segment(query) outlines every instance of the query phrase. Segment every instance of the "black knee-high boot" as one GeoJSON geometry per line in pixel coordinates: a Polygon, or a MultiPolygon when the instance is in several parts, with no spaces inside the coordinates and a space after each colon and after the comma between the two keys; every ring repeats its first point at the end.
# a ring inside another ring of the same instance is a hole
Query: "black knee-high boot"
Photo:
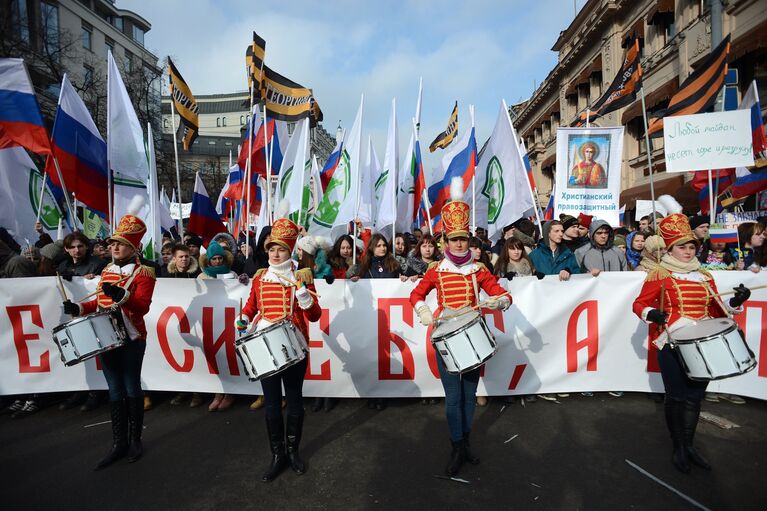
{"type": "Polygon", "coordinates": [[[98,463],[94,470],[100,470],[112,464],[126,455],[128,448],[128,412],[125,400],[111,401],[110,406],[113,441],[110,452],[103,458],[98,463]]]}
{"type": "Polygon", "coordinates": [[[127,398],[127,404],[129,423],[129,444],[127,460],[130,464],[136,461],[143,455],[142,435],[143,429],[144,407],[143,398],[127,398]]]}
{"type": "Polygon", "coordinates": [[[671,437],[673,444],[672,462],[677,469],[684,473],[689,473],[690,467],[686,450],[684,446],[684,421],[683,416],[684,406],[684,402],[666,396],[664,409],[666,421],[671,437]]]}
{"type": "Polygon", "coordinates": [[[463,439],[458,441],[451,441],[452,446],[451,457],[446,469],[446,474],[451,477],[452,477],[458,474],[465,460],[464,457],[463,439]]]}
{"type": "Polygon", "coordinates": [[[470,442],[469,438],[471,433],[464,433],[463,442],[463,453],[465,461],[471,464],[476,465],[480,463],[480,458],[471,451],[470,446],[470,442]]]}
{"type": "Polygon", "coordinates": [[[286,434],[287,444],[287,453],[292,470],[297,474],[301,475],[305,473],[306,469],[304,461],[300,458],[299,447],[301,440],[304,416],[302,415],[287,415],[287,422],[286,434]]]}
{"type": "Polygon", "coordinates": [[[696,465],[707,470],[711,470],[711,464],[693,447],[693,441],[700,413],[700,401],[687,401],[683,403],[684,444],[686,452],[690,461],[696,465]]]}
{"type": "Polygon", "coordinates": [[[266,420],[267,429],[272,457],[270,466],[267,471],[262,477],[262,482],[270,482],[276,478],[284,469],[287,463],[287,459],[285,451],[284,425],[281,413],[278,417],[272,418],[267,417],[266,420]]]}

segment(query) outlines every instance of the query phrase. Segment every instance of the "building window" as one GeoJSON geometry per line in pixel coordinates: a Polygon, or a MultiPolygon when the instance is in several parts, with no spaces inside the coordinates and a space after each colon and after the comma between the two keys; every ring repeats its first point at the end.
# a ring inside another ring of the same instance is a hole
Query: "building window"
{"type": "Polygon", "coordinates": [[[108,60],[108,54],[111,52],[114,58],[114,41],[111,40],[107,38],[105,42],[104,58],[108,60]]]}
{"type": "Polygon", "coordinates": [[[226,127],[226,117],[222,117],[222,126],[225,127],[226,127]]]}
{"type": "Polygon", "coordinates": [[[116,17],[114,18],[113,19],[113,23],[116,28],[120,31],[122,32],[124,28],[123,18],[121,17],[116,17]]]}
{"type": "Polygon", "coordinates": [[[90,50],[92,50],[92,32],[93,30],[91,26],[83,23],[82,28],[82,33],[81,35],[83,48],[90,50]]]}
{"type": "Polygon", "coordinates": [[[135,25],[133,25],[133,39],[137,42],[143,46],[144,44],[144,36],[145,32],[141,29],[135,25]]]}
{"type": "Polygon", "coordinates": [[[93,82],[93,75],[94,71],[92,67],[88,65],[84,65],[83,68],[84,68],[83,81],[83,87],[87,86],[93,82]]]}
{"type": "Polygon", "coordinates": [[[41,30],[43,37],[43,47],[48,55],[58,55],[59,46],[59,18],[57,6],[42,1],[40,5],[41,13],[41,30]]]}
{"type": "Polygon", "coordinates": [[[126,49],[124,52],[125,55],[124,60],[125,70],[128,71],[128,72],[132,70],[133,66],[133,54],[126,49]]]}
{"type": "Polygon", "coordinates": [[[219,117],[217,117],[216,122],[216,127],[221,127],[221,118],[219,117]]]}
{"type": "Polygon", "coordinates": [[[28,44],[30,40],[29,22],[27,5],[26,0],[14,0],[11,4],[10,9],[11,7],[11,26],[18,27],[18,36],[20,41],[28,44]]]}

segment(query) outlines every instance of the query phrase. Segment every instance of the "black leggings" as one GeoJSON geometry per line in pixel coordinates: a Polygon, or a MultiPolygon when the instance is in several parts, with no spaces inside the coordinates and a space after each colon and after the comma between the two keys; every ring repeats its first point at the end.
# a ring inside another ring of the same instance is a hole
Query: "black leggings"
{"type": "Polygon", "coordinates": [[[265,414],[267,419],[273,419],[281,417],[282,397],[282,386],[284,385],[287,404],[287,415],[292,416],[304,416],[304,411],[302,397],[302,388],[308,361],[308,357],[302,361],[274,375],[261,380],[265,401],[265,414]]]}
{"type": "Polygon", "coordinates": [[[678,357],[678,353],[667,344],[662,349],[658,351],[658,362],[661,370],[661,374],[667,396],[675,400],[684,401],[700,402],[703,398],[709,381],[696,381],[688,378],[678,357]]]}

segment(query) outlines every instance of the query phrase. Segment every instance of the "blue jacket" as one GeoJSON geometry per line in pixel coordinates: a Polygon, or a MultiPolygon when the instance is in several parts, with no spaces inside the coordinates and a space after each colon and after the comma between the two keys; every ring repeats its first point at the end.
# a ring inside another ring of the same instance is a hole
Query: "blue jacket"
{"type": "Polygon", "coordinates": [[[555,258],[549,246],[541,241],[536,249],[535,249],[528,255],[532,261],[536,271],[549,275],[558,275],[561,270],[566,270],[572,274],[580,273],[580,268],[573,253],[569,249],[565,247],[563,243],[559,245],[559,249],[555,258]]]}

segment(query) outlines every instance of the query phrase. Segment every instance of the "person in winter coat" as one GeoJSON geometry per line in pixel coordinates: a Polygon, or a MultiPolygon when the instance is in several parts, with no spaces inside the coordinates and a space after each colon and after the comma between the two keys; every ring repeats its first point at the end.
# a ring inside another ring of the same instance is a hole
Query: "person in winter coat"
{"type": "Polygon", "coordinates": [[[216,241],[222,248],[232,253],[233,257],[230,269],[239,276],[244,270],[244,258],[242,258],[236,241],[232,235],[227,232],[222,232],[215,235],[212,239],[212,241],[216,241]]]}
{"type": "MultiPolygon", "coordinates": [[[[349,235],[346,234],[339,237],[330,251],[327,258],[332,270],[333,274],[336,279],[341,279],[352,278],[355,274],[353,263],[354,239],[349,235]]],[[[361,242],[358,242],[357,249],[358,257],[361,257],[364,247],[361,242]]]]}
{"type": "Polygon", "coordinates": [[[422,234],[420,240],[415,247],[413,255],[408,258],[406,275],[411,281],[415,281],[424,275],[429,265],[433,262],[438,261],[441,257],[437,244],[431,234],[422,234]]]}
{"type": "Polygon", "coordinates": [[[658,268],[662,257],[666,252],[665,244],[662,237],[658,235],[651,235],[646,238],[644,247],[641,253],[641,260],[639,266],[636,267],[636,270],[649,272],[658,268]]]}
{"type": "Polygon", "coordinates": [[[589,230],[591,241],[590,246],[583,246],[575,252],[575,258],[584,273],[591,273],[592,276],[596,277],[603,271],[627,271],[627,264],[625,254],[619,249],[613,246],[614,237],[615,235],[613,230],[605,220],[592,220],[589,230]]]}
{"type": "Polygon", "coordinates": [[[328,247],[323,238],[310,236],[304,236],[297,241],[297,252],[299,265],[299,269],[307,268],[311,270],[315,279],[325,279],[328,284],[332,284],[335,278],[333,274],[333,270],[327,260],[328,247]]]}
{"type": "Polygon", "coordinates": [[[567,281],[572,274],[580,273],[580,267],[576,261],[574,254],[563,245],[563,227],[561,222],[557,220],[552,220],[543,225],[542,236],[536,249],[528,255],[537,271],[545,275],[558,275],[561,281],[567,281]]]}
{"type": "Polygon", "coordinates": [[[629,233],[626,240],[626,256],[629,269],[634,270],[638,267],[641,262],[642,255],[641,254],[645,244],[645,234],[639,231],[634,231],[629,233]]]}
{"type": "Polygon", "coordinates": [[[192,257],[189,248],[185,245],[181,244],[177,244],[172,247],[172,258],[165,268],[162,269],[161,278],[197,278],[201,271],[197,260],[192,257]]]}

